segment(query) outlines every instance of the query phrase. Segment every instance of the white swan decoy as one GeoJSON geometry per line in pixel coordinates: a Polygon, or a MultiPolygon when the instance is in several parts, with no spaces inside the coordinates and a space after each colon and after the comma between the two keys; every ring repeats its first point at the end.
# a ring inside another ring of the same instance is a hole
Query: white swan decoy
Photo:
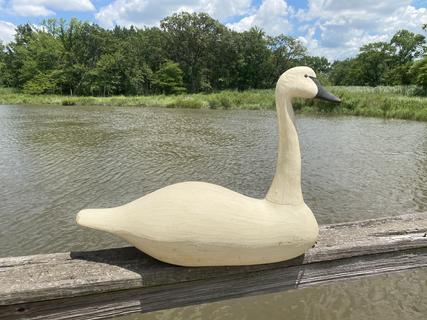
{"type": "Polygon", "coordinates": [[[276,102],[279,130],[279,143],[277,165],[274,179],[265,199],[254,199],[217,185],[201,182],[184,182],[165,187],[122,206],[106,209],[86,209],[79,212],[76,219],[79,225],[109,232],[124,239],[142,251],[164,262],[184,266],[216,266],[249,265],[278,262],[299,256],[315,244],[318,234],[318,225],[312,212],[304,202],[301,189],[301,158],[298,137],[294,122],[294,115],[291,103],[292,98],[319,98],[336,102],[341,101],[326,91],[317,81],[314,71],[308,67],[295,67],[282,74],[276,85],[276,102]]]}

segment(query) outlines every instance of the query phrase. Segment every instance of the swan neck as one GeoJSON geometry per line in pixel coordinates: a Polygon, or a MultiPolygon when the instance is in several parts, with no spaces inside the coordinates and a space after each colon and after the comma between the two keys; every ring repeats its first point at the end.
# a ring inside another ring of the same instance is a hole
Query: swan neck
{"type": "Polygon", "coordinates": [[[267,200],[278,204],[297,205],[303,203],[303,199],[301,187],[301,156],[298,136],[294,121],[294,112],[292,107],[291,98],[281,91],[276,89],[276,106],[278,119],[279,135],[278,155],[275,174],[272,183],[266,197],[267,200]]]}

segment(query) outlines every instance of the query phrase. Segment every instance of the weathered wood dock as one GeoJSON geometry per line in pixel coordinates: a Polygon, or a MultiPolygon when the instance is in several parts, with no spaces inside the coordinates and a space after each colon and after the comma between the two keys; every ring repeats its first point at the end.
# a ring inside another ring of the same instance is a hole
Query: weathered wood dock
{"type": "Polygon", "coordinates": [[[179,267],[162,263],[130,247],[97,251],[48,254],[0,259],[0,319],[100,319],[140,312],[145,312],[237,297],[304,287],[330,282],[405,270],[427,266],[427,213],[418,213],[386,218],[322,226],[318,244],[305,255],[286,262],[264,265],[239,267],[193,268],[179,267]]]}

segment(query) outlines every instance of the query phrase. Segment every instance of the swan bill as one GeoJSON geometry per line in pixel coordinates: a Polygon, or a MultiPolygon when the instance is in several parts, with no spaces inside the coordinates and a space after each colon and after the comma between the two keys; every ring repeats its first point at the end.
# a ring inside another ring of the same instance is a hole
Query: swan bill
{"type": "Polygon", "coordinates": [[[310,77],[316,85],[318,89],[318,92],[315,98],[327,101],[336,103],[340,103],[341,101],[341,99],[333,95],[324,88],[315,77],[310,77]]]}

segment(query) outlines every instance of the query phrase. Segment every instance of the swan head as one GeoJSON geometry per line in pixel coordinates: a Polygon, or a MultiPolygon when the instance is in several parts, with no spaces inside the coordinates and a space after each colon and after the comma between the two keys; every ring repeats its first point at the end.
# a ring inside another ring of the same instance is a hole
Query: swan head
{"type": "Polygon", "coordinates": [[[316,98],[337,103],[341,102],[341,100],[327,91],[319,82],[314,71],[310,67],[304,66],[300,66],[289,69],[280,76],[276,86],[276,92],[280,94],[282,93],[291,98],[304,98],[311,99],[316,98]]]}

